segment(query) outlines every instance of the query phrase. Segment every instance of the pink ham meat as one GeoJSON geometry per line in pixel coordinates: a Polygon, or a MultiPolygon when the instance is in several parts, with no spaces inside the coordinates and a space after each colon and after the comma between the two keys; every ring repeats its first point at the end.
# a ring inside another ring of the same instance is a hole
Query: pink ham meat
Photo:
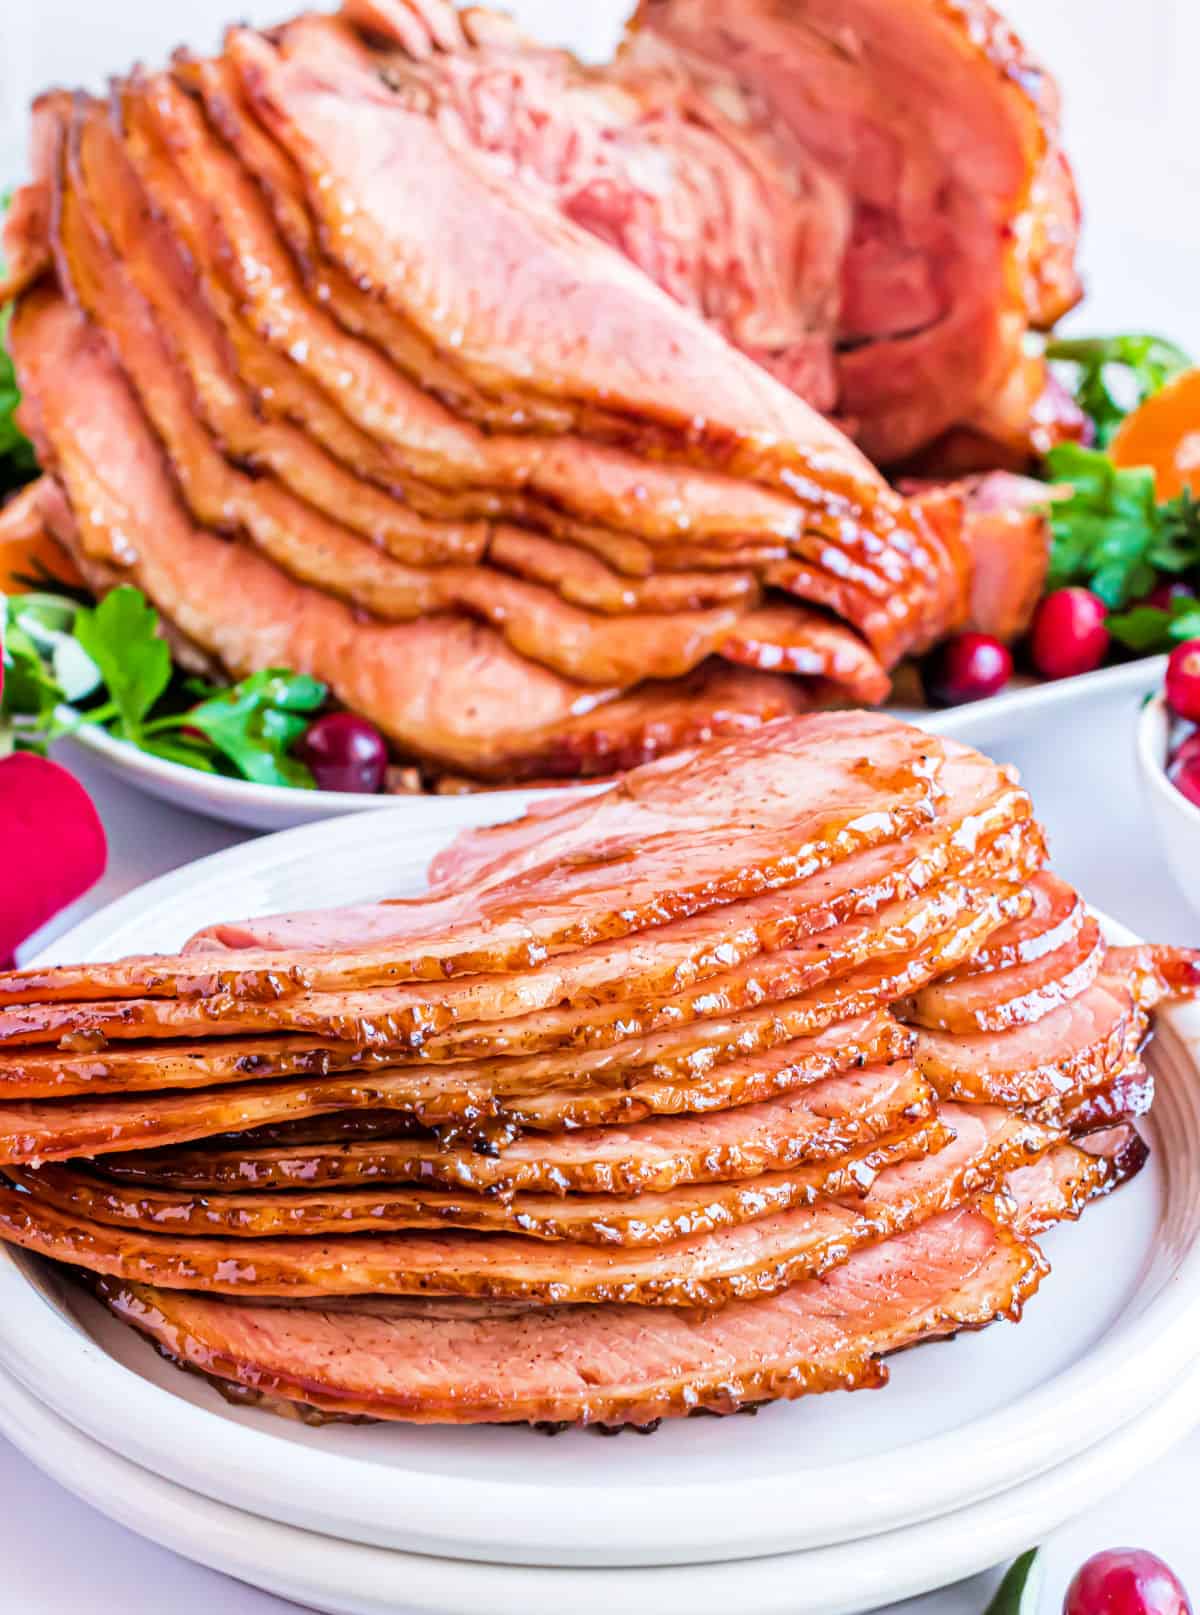
{"type": "Polygon", "coordinates": [[[602,1250],[577,1243],[540,1241],[507,1234],[429,1233],[394,1235],[238,1240],[147,1233],[86,1220],[71,1200],[60,1210],[55,1194],[0,1188],[0,1226],[6,1239],[33,1251],[136,1282],[235,1295],[459,1295],[550,1303],[633,1303],[657,1306],[710,1306],[770,1294],[841,1264],[855,1249],[906,1230],[956,1204],[1038,1148],[1027,1125],[998,1108],[946,1108],[953,1139],[934,1155],[888,1167],[865,1196],[823,1201],[652,1248],[602,1250]]]}
{"type": "Polygon", "coordinates": [[[993,971],[1034,962],[1064,947],[1076,937],[1084,924],[1087,910],[1077,892],[1049,870],[1042,870],[1028,883],[1031,905],[1029,912],[997,931],[976,954],[962,974],[993,971]]]}
{"type": "MultiPolygon", "coordinates": [[[[1005,788],[990,802],[947,826],[948,833],[924,834],[902,847],[886,846],[853,857],[797,885],[575,954],[559,955],[534,972],[466,979],[439,989],[388,989],[393,1012],[407,1002],[431,1030],[437,1024],[533,1013],[539,1004],[591,1006],[663,995],[710,981],[741,999],[756,979],[766,994],[770,978],[796,992],[871,959],[925,950],[936,936],[947,934],[946,964],[963,954],[963,942],[948,939],[958,917],[976,907],[974,884],[994,865],[1013,877],[1021,860],[1036,862],[1042,846],[1036,828],[1026,819],[1002,828],[1026,804],[1014,788],[1005,788]],[[919,889],[942,869],[958,867],[961,877],[919,889]]],[[[166,1086],[313,1069],[341,1070],[379,1058],[361,1044],[309,1037],[242,1046],[227,1042],[157,1053],[136,1049],[89,1055],[11,1055],[0,1063],[0,1089],[10,1097],[51,1096],[119,1082],[141,1087],[166,1086]]],[[[556,1011],[554,1023],[569,1026],[573,1017],[556,1011]]]]}
{"type": "Polygon", "coordinates": [[[706,1076],[673,1078],[650,1075],[591,1088],[577,1076],[565,1075],[562,1086],[495,1094],[506,1085],[487,1072],[433,1077],[422,1069],[402,1068],[355,1076],[342,1075],[130,1097],[16,1103],[0,1109],[0,1159],[63,1158],[102,1152],[105,1148],[141,1147],[350,1111],[403,1111],[428,1124],[485,1127],[491,1121],[546,1130],[638,1120],[649,1115],[711,1110],[748,1103],[816,1081],[853,1064],[865,1065],[907,1055],[912,1036],[881,1011],[848,1021],[838,1018],[837,1007],[813,1011],[810,1007],[802,1036],[781,1042],[768,1053],[730,1059],[706,1076]]]}
{"type": "Polygon", "coordinates": [[[1055,1008],[1082,995],[1096,981],[1107,953],[1098,923],[1089,917],[1074,937],[1060,947],[1031,961],[997,969],[978,971],[970,964],[921,990],[906,1001],[902,1011],[906,1019],[927,1028],[954,1033],[1000,1031],[1034,1022],[1055,1008]]]}
{"type": "Polygon", "coordinates": [[[298,1032],[375,1049],[410,1049],[431,1058],[521,1049],[534,1050],[617,1041],[674,1024],[799,996],[866,964],[896,975],[895,994],[909,978],[919,985],[971,955],[971,948],[1024,900],[1015,881],[998,884],[977,880],[944,882],[923,896],[886,906],[878,915],[827,928],[772,952],[751,951],[743,962],[725,970],[720,935],[713,935],[708,956],[696,967],[695,929],[682,943],[683,968],[673,972],[669,949],[659,956],[647,945],[648,978],[616,973],[606,957],[562,955],[537,971],[467,977],[439,988],[420,982],[339,994],[304,992],[272,1004],[239,999],[127,999],[0,1009],[0,1042],[45,1043],[64,1038],[124,1040],[148,1035],[175,1038],[214,1033],[298,1032]]]}
{"type": "Polygon", "coordinates": [[[1135,1119],[1149,1114],[1155,1097],[1155,1079],[1139,1058],[1100,1087],[1089,1089],[1069,1100],[1062,1106],[1060,1121],[1062,1126],[1074,1136],[1086,1142],[1087,1135],[1096,1132],[1104,1132],[1127,1119],[1135,1119]]]}
{"type": "MultiPolygon", "coordinates": [[[[834,329],[837,341],[835,409],[877,461],[904,459],[956,426],[983,419],[990,435],[1001,436],[993,400],[1019,375],[1023,384],[1013,404],[1029,432],[1030,398],[1045,386],[1044,368],[1030,386],[1023,334],[1054,320],[1081,295],[1073,260],[1079,212],[1059,142],[1057,96],[1052,82],[985,0],[946,4],[917,0],[794,0],[785,7],[758,0],[733,8],[717,0],[643,0],[626,70],[667,50],[684,64],[702,106],[718,121],[734,107],[741,127],[802,157],[805,173],[821,175],[847,211],[834,329]]],[[[790,199],[779,215],[787,221],[804,205],[790,199]]],[[[772,366],[788,373],[786,345],[772,366]]]]}
{"type": "Polygon", "coordinates": [[[156,445],[103,344],[76,316],[45,293],[33,292],[23,299],[10,337],[21,375],[26,425],[37,406],[39,457],[58,474],[74,515],[75,544],[82,567],[143,588],[178,635],[238,677],[267,666],[288,665],[328,681],[349,706],[369,717],[406,753],[437,757],[443,766],[476,777],[561,776],[610,769],[810,706],[804,689],[746,669],[700,668],[688,683],[643,684],[627,695],[566,680],[510,651],[491,628],[449,614],[405,624],[363,623],[352,609],[317,590],[295,584],[264,559],[193,525],[178,503],[156,445]],[[67,367],[76,380],[68,398],[54,391],[53,378],[67,367]]]}
{"type": "MultiPolygon", "coordinates": [[[[830,1198],[854,1199],[869,1192],[884,1169],[946,1147],[951,1136],[942,1122],[931,1122],[857,1149],[831,1162],[724,1184],[688,1186],[626,1199],[600,1195],[517,1194],[508,1199],[419,1187],[288,1192],[263,1191],[195,1196],[173,1191],[124,1185],[80,1166],[8,1167],[5,1176],[43,1201],[93,1222],[166,1234],[214,1235],[247,1239],[451,1228],[601,1246],[648,1247],[705,1234],[830,1198]]],[[[1033,1123],[1024,1124],[1030,1155],[1043,1144],[1043,1132],[1033,1123]]]]}
{"type": "MultiPolygon", "coordinates": [[[[1011,773],[956,742],[940,739],[941,765],[937,772],[937,791],[928,825],[836,862],[788,888],[787,904],[814,917],[813,930],[825,913],[837,920],[921,888],[941,874],[956,873],[1006,830],[1026,825],[1033,834],[1030,800],[1011,773]]],[[[531,874],[555,859],[574,858],[592,841],[613,834],[607,815],[617,802],[612,797],[537,803],[519,820],[462,832],[429,865],[430,896],[449,899],[465,891],[479,892],[531,874]]],[[[184,954],[205,953],[214,949],[287,949],[301,952],[369,948],[390,938],[396,931],[396,903],[376,903],[211,925],[189,940],[184,954]]],[[[16,981],[0,977],[0,993],[15,995],[16,981]]]]}
{"type": "Polygon", "coordinates": [[[637,1124],[518,1139],[494,1155],[470,1147],[405,1138],[269,1147],[228,1141],[192,1150],[162,1148],[104,1155],[104,1171],[123,1182],[210,1192],[246,1189],[345,1187],[375,1183],[432,1183],[504,1198],[518,1192],[623,1195],[662,1192],[683,1184],[724,1182],[838,1157],[862,1147],[936,1122],[934,1092],[904,1061],[834,1077],[737,1111],[661,1118],[637,1124]]]}
{"type": "Polygon", "coordinates": [[[1046,1270],[1039,1254],[980,1212],[960,1207],[891,1240],[859,1252],[829,1274],[760,1301],[736,1302],[706,1316],[660,1308],[655,1330],[647,1330],[644,1309],[629,1306],[530,1308],[377,1299],[342,1305],[263,1307],[101,1278],[98,1292],[115,1313],[185,1365],[230,1381],[253,1399],[302,1403],[327,1415],[400,1419],[423,1423],[549,1421],[647,1424],[700,1409],[727,1414],[747,1404],[829,1390],[879,1386],[887,1377],[878,1357],[906,1345],[1017,1315],[1046,1270]]]}
{"type": "Polygon", "coordinates": [[[0,243],[0,308],[36,282],[50,266],[50,222],[57,130],[71,99],[66,91],[56,90],[40,95],[34,103],[29,148],[31,180],[13,191],[4,214],[0,243]]]}
{"type": "Polygon", "coordinates": [[[499,186],[481,167],[457,160],[429,117],[386,88],[369,58],[335,23],[310,17],[290,26],[277,44],[242,30],[229,43],[255,111],[300,169],[327,248],[353,277],[397,303],[432,345],[454,351],[457,363],[483,390],[528,389],[582,412],[595,405],[608,417],[632,416],[629,433],[636,443],[658,424],[665,443],[685,452],[691,445],[741,471],[802,486],[817,502],[836,507],[837,496],[819,490],[840,488],[850,510],[889,506],[888,491],[866,462],[832,428],[594,237],[559,217],[532,191],[499,186]],[[578,341],[584,327],[595,339],[578,341]]]}
{"type": "MultiPolygon", "coordinates": [[[[405,1084],[405,1102],[434,1125],[518,1096],[566,1087],[589,1089],[622,1088],[637,1080],[693,1082],[729,1061],[764,1053],[793,1038],[809,1035],[823,1016],[808,996],[791,1003],[770,1005],[729,1016],[671,1027],[644,1038],[625,1038],[581,1055],[573,1049],[493,1061],[453,1061],[441,1066],[397,1065],[397,1054],[337,1040],[284,1036],[157,1045],[117,1044],[94,1054],[72,1054],[43,1049],[14,1051],[0,1063],[0,1093],[5,1101],[94,1096],[213,1087],[276,1078],[315,1077],[386,1070],[405,1084]]],[[[852,979],[847,1003],[878,1002],[873,977],[870,991],[855,992],[852,979]]],[[[915,1034],[895,1030],[898,1044],[911,1045],[915,1034]]]]}
{"type": "MultiPolygon", "coordinates": [[[[449,893],[376,905],[377,946],[349,954],[280,952],[313,943],[285,920],[263,928],[266,947],[230,953],[198,951],[183,962],[166,957],[5,976],[3,996],[11,1003],[53,992],[56,997],[170,995],[278,997],[281,992],[411,980],[541,964],[550,952],[564,952],[799,882],[858,852],[896,839],[934,820],[943,752],[931,737],[874,714],[845,712],[770,726],[762,735],[671,757],[632,773],[606,792],[575,802],[552,820],[530,863],[492,881],[476,881],[449,893]]],[[[244,943],[245,928],[232,927],[232,941],[244,943]]]]}
{"type": "Polygon", "coordinates": [[[1009,1224],[1023,1237],[1034,1237],[1055,1222],[1078,1218],[1094,1199],[1109,1194],[1138,1173],[1148,1157],[1148,1151],[1135,1126],[1123,1124],[1090,1135],[1076,1147],[1062,1145],[1042,1155],[1039,1159],[1008,1174],[1003,1189],[1016,1208],[1009,1224]]]}
{"type": "Polygon", "coordinates": [[[943,1098],[960,1102],[985,1102],[1017,1106],[1057,1106],[1084,1090],[1101,1085],[1132,1061],[1146,1031],[1147,1018],[1124,985],[1103,977],[1079,997],[1055,1009],[1033,1023],[998,1032],[962,1035],[919,1029],[915,1057],[919,1067],[943,1098]]]}

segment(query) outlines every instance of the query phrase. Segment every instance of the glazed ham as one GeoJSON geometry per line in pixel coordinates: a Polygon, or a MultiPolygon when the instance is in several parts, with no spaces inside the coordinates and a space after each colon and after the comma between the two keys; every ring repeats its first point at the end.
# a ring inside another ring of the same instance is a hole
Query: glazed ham
{"type": "Polygon", "coordinates": [[[0,1237],[90,1275],[108,1304],[186,1366],[304,1417],[631,1422],[881,1382],[880,1353],[1015,1312],[1046,1269],[1033,1238],[1135,1175],[1146,1154],[1135,1124],[1154,1098],[1144,1047],[1154,1005],[1200,985],[1196,954],[1147,944],[1111,948],[1076,892],[1044,868],[1045,840],[1016,778],[968,749],[878,716],[816,714],[634,771],[614,787],[457,840],[436,859],[426,896],[206,926],[180,953],[8,974],[0,983],[0,1237]]]}
{"type": "Polygon", "coordinates": [[[830,1274],[763,1300],[734,1303],[704,1316],[664,1308],[650,1332],[638,1307],[484,1308],[377,1300],[356,1306],[260,1307],[102,1278],[98,1292],[112,1310],[180,1362],[245,1387],[267,1404],[299,1402],[327,1414],[439,1423],[538,1421],[643,1425],[699,1410],[726,1414],[755,1403],[828,1391],[877,1387],[887,1382],[880,1356],[921,1341],[1015,1316],[1042,1279],[1044,1264],[1034,1248],[1015,1239],[983,1213],[962,1208],[862,1252],[830,1274]]]}
{"type": "MultiPolygon", "coordinates": [[[[949,1138],[943,1123],[935,1122],[851,1151],[831,1162],[724,1184],[689,1186],[622,1199],[601,1195],[517,1193],[511,1196],[460,1194],[425,1187],[190,1196],[157,1188],[131,1187],[75,1166],[9,1170],[10,1180],[65,1210],[108,1225],[157,1232],[252,1238],[316,1234],[451,1228],[526,1235],[545,1240],[568,1240],[603,1246],[653,1246],[731,1226],[827,1198],[865,1196],[884,1169],[945,1145],[949,1138]]],[[[1036,1124],[1026,1124],[1029,1154],[1036,1148],[1036,1124]]]]}
{"type": "Polygon", "coordinates": [[[105,1155],[104,1172],[123,1181],[202,1191],[360,1185],[366,1183],[434,1183],[506,1199],[515,1193],[632,1195],[665,1191],[681,1185],[757,1179],[762,1173],[833,1160],[882,1140],[937,1126],[934,1092],[905,1060],[849,1072],[730,1113],[725,1109],[551,1135],[519,1137],[494,1154],[465,1145],[409,1138],[259,1147],[225,1140],[190,1150],[151,1148],[105,1155]]]}
{"type": "MultiPolygon", "coordinates": [[[[484,1240],[469,1232],[387,1234],[385,1226],[367,1242],[339,1230],[322,1237],[259,1238],[252,1247],[223,1237],[183,1237],[178,1231],[149,1233],[88,1218],[88,1195],[63,1190],[58,1176],[35,1180],[34,1195],[0,1189],[0,1224],[6,1239],[66,1262],[80,1249],[94,1272],[177,1288],[201,1287],[217,1293],[292,1296],[349,1295],[468,1295],[494,1299],[705,1307],[769,1294],[827,1271],[863,1245],[906,1230],[985,1186],[1048,1143],[1002,1109],[949,1109],[944,1113],[954,1136],[934,1155],[886,1168],[866,1194],[843,1199],[781,1194],[782,1210],[771,1205],[771,1183],[761,1184],[762,1202],[751,1219],[651,1247],[600,1250],[564,1239],[552,1242],[497,1232],[484,1240]]],[[[13,1180],[23,1189],[31,1178],[18,1173],[13,1180]]]]}
{"type": "MultiPolygon", "coordinates": [[[[554,816],[539,816],[523,859],[422,899],[383,901],[349,917],[284,916],[259,926],[216,926],[202,934],[217,947],[194,947],[181,960],[151,956],[97,968],[56,971],[44,982],[37,972],[5,974],[0,988],[6,1000],[127,996],[274,998],[289,991],[356,988],[478,972],[508,972],[569,950],[733,904],[743,898],[794,885],[860,851],[884,845],[935,820],[945,746],[920,731],[870,713],[815,716],[808,724],[779,724],[761,736],[670,758],[634,772],[600,795],[578,798],[554,816]],[[338,949],[348,923],[357,949],[341,958],[338,949]]],[[[1000,793],[1010,798],[998,822],[1028,815],[1028,799],[1002,771],[984,764],[972,777],[979,810],[1000,793]]]]}
{"type": "Polygon", "coordinates": [[[903,497],[870,463],[942,456],[968,438],[1005,466],[1079,429],[1023,342],[1073,301],[1076,210],[1050,82],[981,2],[961,14],[918,0],[883,18],[877,0],[796,0],[786,11],[719,0],[647,0],[615,62],[595,69],[524,39],[499,16],[418,0],[303,16],[266,34],[235,26],[214,58],[177,52],[166,70],[132,72],[104,100],[52,91],[35,103],[30,182],[17,193],[5,230],[23,418],[46,474],[35,501],[92,590],[139,586],[184,663],[235,678],[274,664],[309,672],[377,727],[424,783],[571,779],[611,772],[822,705],[883,700],[895,662],[968,625],[1011,638],[1024,629],[1046,573],[1049,529],[1042,501],[1004,474],[903,497]]]}

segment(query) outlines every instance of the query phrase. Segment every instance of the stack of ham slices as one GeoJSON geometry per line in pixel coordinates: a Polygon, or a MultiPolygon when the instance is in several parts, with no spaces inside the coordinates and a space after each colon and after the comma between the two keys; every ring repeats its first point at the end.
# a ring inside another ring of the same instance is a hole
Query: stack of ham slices
{"type": "Polygon", "coordinates": [[[14,973],[0,978],[0,1236],[82,1271],[108,1306],[181,1364],[214,1377],[227,1394],[307,1417],[630,1424],[884,1382],[887,1352],[1018,1313],[1048,1269],[1032,1238],[1135,1173],[1146,1154],[1133,1122],[1153,1096],[1142,1056],[1152,1004],[1200,985],[1200,959],[1179,949],[1109,947],[1076,892],[1045,869],[1043,836],[1014,775],[971,750],[877,715],[825,713],[640,768],[605,793],[458,838],[434,862],[427,896],[210,927],[178,953],[14,973]]]}
{"type": "Polygon", "coordinates": [[[947,438],[992,444],[936,463],[1018,467],[1060,435],[1082,430],[1024,342],[1075,300],[1076,211],[1051,86],[985,4],[651,1],[615,64],[594,70],[522,39],[498,16],[433,0],[351,0],[339,17],[307,15],[269,33],[233,27],[220,54],[120,78],[107,99],[53,90],[35,106],[31,180],[17,195],[5,231],[12,353],[44,478],[4,519],[43,527],[71,552],[91,590],[133,583],[157,606],[181,662],[235,678],[272,665],[315,674],[433,781],[538,779],[609,773],[694,742],[834,702],[879,703],[896,661],[968,626],[1010,638],[1024,627],[1046,573],[1045,489],[1000,472],[901,498],[868,459],[913,465],[947,438]]]}

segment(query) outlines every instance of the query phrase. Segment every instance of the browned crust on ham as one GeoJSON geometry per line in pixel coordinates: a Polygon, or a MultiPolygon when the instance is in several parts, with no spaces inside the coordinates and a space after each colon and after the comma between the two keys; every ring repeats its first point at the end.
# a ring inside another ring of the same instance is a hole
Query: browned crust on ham
{"type": "Polygon", "coordinates": [[[833,1159],[897,1133],[926,1126],[937,1117],[933,1090],[903,1063],[841,1075],[746,1107],[732,1118],[724,1111],[652,1119],[632,1126],[517,1139],[490,1153],[471,1144],[398,1137],[359,1139],[340,1134],[315,1140],[268,1141],[251,1133],[191,1149],[153,1148],[126,1153],[116,1144],[102,1158],[105,1172],[124,1182],[208,1192],[247,1189],[346,1187],[378,1183],[436,1184],[505,1198],[517,1192],[626,1195],[665,1191],[679,1185],[748,1179],[765,1172],[833,1159]]]}
{"type": "MultiPolygon", "coordinates": [[[[687,1186],[630,1197],[519,1193],[506,1198],[422,1187],[314,1190],[283,1193],[268,1191],[200,1195],[126,1185],[81,1165],[6,1168],[8,1179],[47,1203],[91,1221],[153,1233],[216,1235],[247,1239],[449,1228],[604,1246],[647,1247],[715,1231],[829,1198],[865,1196],[885,1168],[922,1157],[945,1147],[952,1137],[944,1121],[929,1120],[824,1163],[716,1185],[687,1186]]],[[[1030,1155],[1038,1146],[1044,1131],[1029,1123],[1024,1133],[1030,1155]]]]}

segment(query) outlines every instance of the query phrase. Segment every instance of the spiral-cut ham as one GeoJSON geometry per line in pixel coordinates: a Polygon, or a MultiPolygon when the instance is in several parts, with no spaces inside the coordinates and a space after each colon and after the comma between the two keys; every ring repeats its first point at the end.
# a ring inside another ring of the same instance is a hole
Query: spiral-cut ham
{"type": "Polygon", "coordinates": [[[902,498],[864,457],[903,458],[964,430],[1005,442],[1053,436],[1040,363],[1022,351],[1026,328],[1050,321],[1073,296],[1074,204],[1050,87],[986,9],[912,0],[884,19],[875,0],[793,0],[783,9],[713,0],[650,0],[615,63],[593,69],[529,43],[499,17],[424,1],[300,17],[268,33],[232,27],[215,57],[189,55],[116,81],[108,101],[54,91],[36,102],[32,176],[9,211],[7,245],[25,423],[44,463],[47,519],[97,593],[128,581],[147,593],[185,664],[236,676],[281,663],[315,674],[431,780],[542,780],[600,774],[834,700],[882,701],[895,661],[968,624],[1011,638],[1023,628],[1046,572],[1047,519],[1012,478],[902,498]],[[75,401],[53,396],[66,368],[79,379],[75,401]]]}

